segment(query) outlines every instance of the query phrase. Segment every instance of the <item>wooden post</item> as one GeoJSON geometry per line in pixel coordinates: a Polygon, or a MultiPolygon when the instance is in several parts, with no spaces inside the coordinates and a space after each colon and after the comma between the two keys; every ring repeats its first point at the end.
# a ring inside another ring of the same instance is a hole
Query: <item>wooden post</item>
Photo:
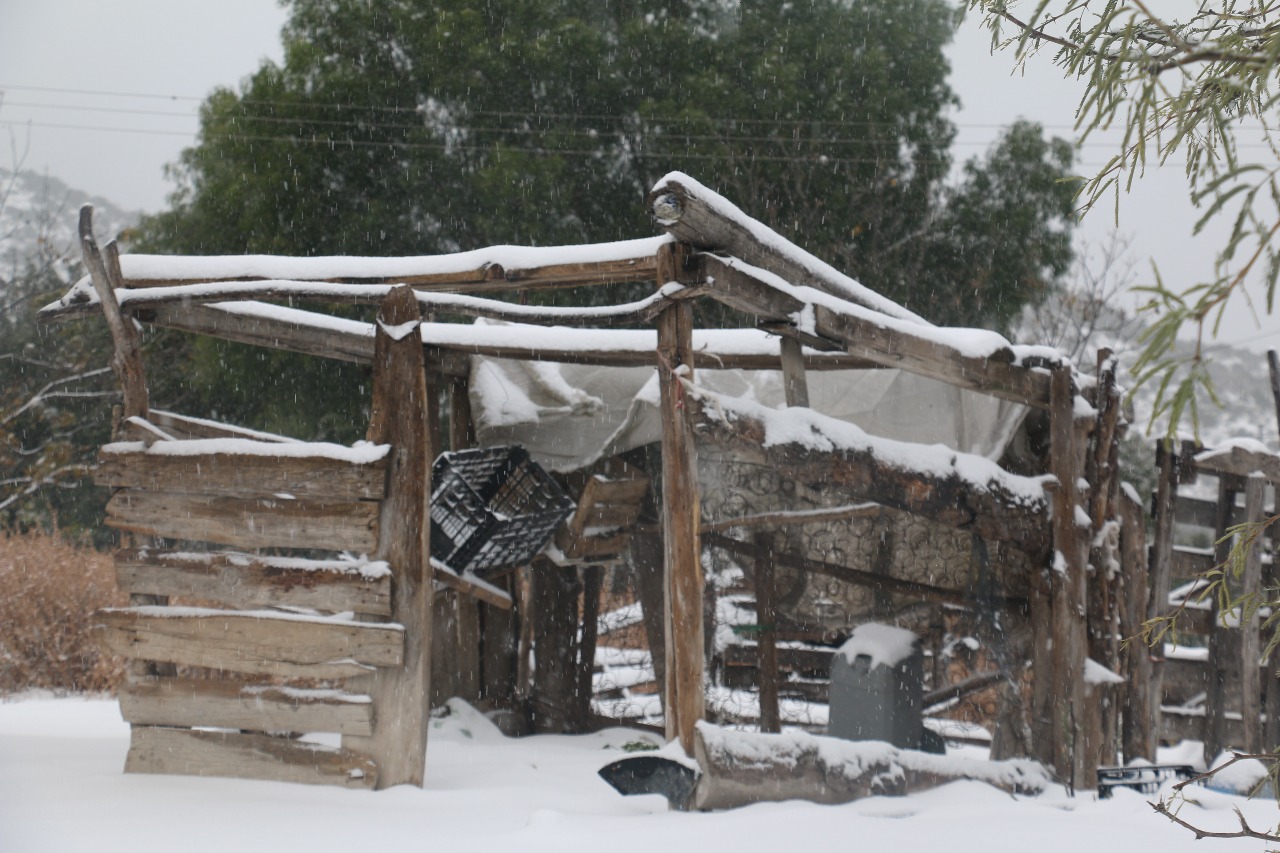
{"type": "MultiPolygon", "coordinates": [[[[1236,746],[1252,754],[1273,748],[1277,744],[1264,744],[1261,720],[1261,700],[1262,688],[1259,663],[1261,652],[1259,622],[1256,614],[1246,622],[1241,618],[1239,630],[1241,707],[1243,742],[1236,746]]],[[[1262,595],[1262,536],[1259,535],[1247,552],[1239,588],[1242,595],[1262,595]]],[[[1245,521],[1250,524],[1260,524],[1265,518],[1264,504],[1267,482],[1261,474],[1253,473],[1245,481],[1245,521]]],[[[1242,605],[1242,617],[1248,605],[1242,605]]]]}
{"type": "Polygon", "coordinates": [[[1085,734],[1084,691],[1084,670],[1087,643],[1086,606],[1087,551],[1090,529],[1077,523],[1078,495],[1077,483],[1082,471],[1074,417],[1076,390],[1072,370],[1066,366],[1052,371],[1050,411],[1050,471],[1059,481],[1053,495],[1052,533],[1055,553],[1051,572],[1053,685],[1050,691],[1053,735],[1053,764],[1056,771],[1073,789],[1093,788],[1093,766],[1088,766],[1085,734]]]}
{"type": "Polygon", "coordinates": [[[776,645],[778,612],[776,605],[776,592],[773,563],[770,557],[773,541],[772,535],[756,534],[755,543],[762,555],[755,560],[753,565],[757,620],[757,671],[760,713],[759,720],[760,731],[775,733],[782,731],[779,703],[779,674],[776,645]]]}
{"type": "Polygon", "coordinates": [[[1160,701],[1159,685],[1155,682],[1152,650],[1138,638],[1147,616],[1148,570],[1145,549],[1145,528],[1142,505],[1131,497],[1129,492],[1122,492],[1119,501],[1121,525],[1122,597],[1120,636],[1134,639],[1124,647],[1127,681],[1123,709],[1121,743],[1125,762],[1138,758],[1155,762],[1158,740],[1157,723],[1160,701]]]}
{"type": "Polygon", "coordinates": [[[344,746],[371,756],[379,767],[377,788],[423,783],[429,711],[433,594],[429,557],[429,525],[430,465],[433,455],[429,437],[423,346],[417,331],[421,316],[413,289],[406,285],[393,289],[382,302],[376,321],[372,414],[367,438],[372,442],[391,444],[387,497],[382,501],[377,556],[390,564],[393,573],[392,620],[404,626],[404,649],[402,666],[376,669],[369,685],[377,718],[372,736],[343,736],[344,746]],[[409,323],[410,333],[400,334],[409,323]]]}
{"type": "Polygon", "coordinates": [[[123,417],[146,417],[149,413],[148,393],[140,346],[140,337],[133,319],[122,314],[114,289],[123,282],[119,271],[118,252],[115,241],[109,242],[104,253],[99,251],[93,231],[93,206],[85,203],[80,210],[79,227],[82,255],[96,291],[113,341],[114,348],[111,365],[121,385],[123,394],[123,417]]]}
{"type": "MultiPolygon", "coordinates": [[[[699,530],[700,503],[693,432],[686,408],[687,393],[681,381],[693,381],[692,304],[683,300],[663,311],[657,318],[657,346],[662,426],[663,503],[661,512],[664,550],[664,625],[666,661],[664,707],[667,739],[679,739],[686,753],[693,755],[695,725],[705,714],[702,596],[704,580],[700,557],[699,530]]],[[[689,248],[682,244],[664,244],[658,252],[658,286],[688,278],[683,269],[689,248]]]]}
{"type": "Polygon", "coordinates": [[[810,407],[809,394],[801,342],[792,337],[781,337],[780,342],[780,358],[782,370],[785,402],[788,407],[810,407]]]}
{"type": "MultiPolygon", "coordinates": [[[[1169,611],[1169,596],[1172,574],[1173,532],[1181,462],[1170,439],[1159,439],[1156,445],[1157,480],[1155,493],[1152,498],[1153,540],[1148,553],[1148,577],[1149,591],[1146,613],[1147,620],[1164,617],[1169,611]]],[[[1161,728],[1161,704],[1163,700],[1163,678],[1165,663],[1163,645],[1159,644],[1149,650],[1152,657],[1150,685],[1152,700],[1149,724],[1158,739],[1161,728]]]]}
{"type": "Polygon", "coordinates": [[[603,580],[604,566],[586,565],[581,568],[582,594],[582,620],[577,669],[577,690],[574,725],[577,731],[587,731],[592,716],[593,680],[598,634],[599,611],[603,580]]]}
{"type": "Polygon", "coordinates": [[[570,730],[576,714],[578,642],[577,637],[580,583],[576,569],[559,567],[545,558],[535,558],[530,570],[533,589],[530,617],[535,664],[530,679],[530,714],[534,733],[562,733],[570,730]]]}
{"type": "MultiPolygon", "coordinates": [[[[1239,661],[1239,656],[1231,652],[1240,632],[1221,623],[1223,617],[1214,598],[1208,658],[1208,679],[1205,704],[1204,741],[1205,762],[1210,765],[1227,745],[1225,718],[1229,685],[1239,661]]],[[[1224,538],[1229,527],[1239,485],[1236,477],[1223,474],[1219,476],[1217,515],[1215,526],[1215,565],[1227,565],[1231,548],[1231,541],[1224,538]]]]}

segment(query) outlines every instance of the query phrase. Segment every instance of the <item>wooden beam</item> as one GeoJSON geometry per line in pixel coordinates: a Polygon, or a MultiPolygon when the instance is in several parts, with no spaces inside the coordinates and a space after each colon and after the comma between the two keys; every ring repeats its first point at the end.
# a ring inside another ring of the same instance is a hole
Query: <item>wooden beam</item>
{"type": "MultiPolygon", "coordinates": [[[[693,754],[695,725],[705,714],[703,631],[703,574],[699,541],[700,502],[694,434],[688,408],[690,397],[681,380],[692,381],[692,304],[683,301],[667,309],[657,319],[663,485],[661,514],[664,550],[666,659],[664,709],[667,739],[679,739],[687,755],[693,754]]],[[[680,244],[667,244],[658,254],[657,287],[684,279],[688,248],[680,244]]]]}
{"type": "Polygon", "coordinates": [[[1270,452],[1259,452],[1236,446],[1223,450],[1208,449],[1197,452],[1190,463],[1198,473],[1222,476],[1247,477],[1256,472],[1261,473],[1267,481],[1280,482],[1280,456],[1270,452]]]}
{"type": "MultiPolygon", "coordinates": [[[[271,317],[240,313],[218,305],[188,304],[155,305],[140,315],[144,321],[162,327],[215,337],[225,340],[361,364],[372,364],[374,350],[373,328],[367,334],[318,324],[311,326],[271,317]]],[[[318,320],[327,318],[317,314],[318,320]]]]}
{"type": "Polygon", "coordinates": [[[93,231],[93,206],[85,203],[80,210],[79,233],[83,258],[89,272],[113,341],[111,365],[123,390],[123,418],[146,417],[149,409],[145,372],[142,359],[140,337],[131,320],[123,315],[114,290],[119,283],[119,268],[117,250],[114,241],[108,244],[105,254],[99,250],[93,231]]]}
{"type": "MultiPolygon", "coordinates": [[[[426,270],[439,265],[440,257],[424,258],[422,272],[410,271],[392,276],[312,279],[297,275],[300,270],[292,271],[287,277],[319,282],[389,285],[405,284],[420,292],[482,293],[586,286],[652,280],[656,270],[656,259],[651,253],[630,257],[599,261],[550,263],[508,268],[497,262],[482,263],[474,268],[443,273],[426,270]]],[[[229,277],[163,277],[143,278],[135,276],[126,279],[126,286],[133,288],[149,288],[217,282],[248,282],[266,280],[271,277],[262,271],[229,277]]],[[[353,258],[306,258],[298,260],[305,264],[321,266],[326,262],[351,263],[353,258]]],[[[210,258],[223,267],[233,266],[238,259],[234,257],[210,258]]],[[[278,264],[296,260],[289,258],[272,258],[278,264]]],[[[411,259],[399,259],[402,266],[411,266],[411,259]]],[[[243,258],[250,267],[255,258],[243,258]]],[[[389,259],[378,258],[373,260],[385,262],[389,259]]]]}
{"type": "Polygon", "coordinates": [[[971,355],[942,340],[931,337],[926,327],[918,333],[902,324],[885,325],[851,313],[843,313],[824,305],[814,305],[814,330],[818,335],[843,342],[851,354],[887,367],[894,367],[966,389],[980,392],[1039,408],[1047,408],[1049,401],[1049,373],[1039,368],[1016,364],[1012,350],[1003,349],[980,356],[971,355]]]}
{"type": "Polygon", "coordinates": [[[260,734],[201,731],[159,727],[135,726],[124,772],[252,779],[309,784],[329,784],[352,788],[374,788],[380,780],[377,765],[363,755],[319,744],[260,734]]]}
{"type": "MultiPolygon", "coordinates": [[[[949,589],[831,563],[789,552],[764,549],[757,544],[749,543],[714,533],[704,533],[702,537],[703,545],[717,547],[751,560],[770,559],[776,565],[830,577],[847,583],[930,602],[971,606],[975,600],[975,593],[968,590],[949,589]]],[[[1000,607],[1025,607],[1025,600],[1017,597],[998,597],[992,603],[1000,607]]]]}
{"type": "Polygon", "coordinates": [[[878,311],[912,321],[921,321],[913,313],[866,289],[762,224],[737,211],[735,215],[727,210],[732,206],[715,203],[708,198],[706,191],[676,176],[668,176],[648,197],[649,208],[658,225],[679,240],[699,248],[726,253],[774,274],[793,285],[808,286],[878,311]]]}
{"type": "MultiPolygon", "coordinates": [[[[253,453],[212,451],[190,454],[149,453],[145,450],[119,449],[119,445],[110,445],[99,452],[93,481],[100,486],[158,491],[268,497],[286,494],[296,498],[315,498],[333,500],[382,499],[386,490],[386,457],[370,462],[353,462],[321,455],[267,455],[274,448],[300,449],[297,445],[265,443],[253,453]]],[[[180,442],[166,443],[165,449],[182,446],[180,442]]]]}
{"type": "Polygon", "coordinates": [[[195,726],[270,732],[369,734],[373,727],[373,706],[369,697],[331,689],[304,689],[245,683],[240,681],[184,678],[145,678],[125,683],[118,690],[122,717],[132,725],[195,726]]]}
{"type": "Polygon", "coordinates": [[[732,529],[738,529],[801,526],[809,524],[824,524],[832,522],[880,516],[884,508],[876,502],[863,502],[858,504],[812,510],[771,512],[702,522],[699,528],[704,532],[721,532],[732,529]]]}
{"type": "Polygon", "coordinates": [[[105,523],[117,529],[150,536],[217,543],[244,549],[271,547],[318,549],[369,553],[378,543],[378,503],[373,501],[345,501],[265,499],[134,490],[121,490],[108,501],[105,523]]]}
{"type": "Polygon", "coordinates": [[[118,586],[122,591],[165,596],[179,596],[220,603],[243,609],[283,606],[308,607],[330,612],[351,611],[376,615],[389,615],[391,611],[391,586],[389,574],[362,574],[363,563],[273,558],[247,554],[230,553],[186,554],[145,549],[127,549],[115,553],[115,566],[118,586]]]}
{"type": "Polygon", "coordinates": [[[126,657],[235,672],[306,678],[343,678],[367,673],[373,666],[393,666],[401,662],[404,640],[401,626],[373,625],[333,619],[299,618],[263,611],[228,611],[188,608],[141,607],[97,611],[92,618],[92,633],[108,650],[126,657]]]}
{"type": "Polygon", "coordinates": [[[404,626],[404,659],[374,673],[367,687],[378,715],[378,724],[371,738],[344,736],[343,746],[370,755],[379,767],[378,789],[405,783],[422,787],[429,725],[433,594],[429,530],[430,465],[435,456],[427,417],[427,388],[420,332],[421,314],[413,291],[405,285],[389,292],[377,315],[371,419],[366,438],[374,443],[392,445],[387,496],[381,503],[380,534],[376,555],[391,566],[393,577],[392,619],[404,626]]]}
{"type": "Polygon", "coordinates": [[[975,532],[988,540],[1007,542],[1036,558],[1048,554],[1048,504],[1046,499],[1033,500],[1010,492],[996,479],[979,488],[953,470],[944,474],[931,467],[912,468],[907,460],[880,457],[870,447],[818,451],[799,443],[767,443],[764,422],[737,411],[724,415],[715,404],[691,397],[688,404],[698,423],[699,435],[763,467],[786,471],[796,481],[837,486],[851,498],[873,500],[886,506],[919,515],[944,525],[975,532]]]}
{"type": "Polygon", "coordinates": [[[438,584],[502,610],[510,610],[513,605],[511,596],[505,591],[468,573],[460,575],[452,568],[432,559],[433,577],[438,584]]]}

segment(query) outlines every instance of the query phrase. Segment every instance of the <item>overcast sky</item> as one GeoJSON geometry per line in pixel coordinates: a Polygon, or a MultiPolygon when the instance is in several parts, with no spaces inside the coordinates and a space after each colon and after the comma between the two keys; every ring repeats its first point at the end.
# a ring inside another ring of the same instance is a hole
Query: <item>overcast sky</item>
{"type": "MultiPolygon", "coordinates": [[[[285,15],[273,0],[219,0],[202,4],[168,0],[0,0],[0,166],[8,168],[25,149],[24,168],[47,171],[74,187],[109,199],[125,208],[153,211],[163,208],[170,187],[162,168],[194,141],[197,105],[214,86],[235,87],[265,59],[281,61],[279,34],[285,15]]],[[[956,153],[959,160],[982,153],[995,139],[1001,127],[1022,116],[1040,122],[1053,133],[1071,138],[1078,87],[1049,66],[1047,56],[1021,76],[1011,76],[1012,59],[1006,54],[989,55],[987,35],[969,20],[950,51],[953,64],[952,84],[965,106],[955,118],[959,131],[956,153]]],[[[1187,200],[1181,166],[1153,169],[1122,206],[1120,231],[1131,239],[1131,253],[1142,283],[1151,281],[1148,258],[1157,258],[1168,285],[1188,286],[1211,274],[1215,235],[1195,239],[1190,235],[1195,216],[1187,200]]],[[[1280,318],[1264,318],[1260,328],[1240,305],[1222,338],[1261,348],[1280,344],[1280,318]]],[[[1110,210],[1100,210],[1087,217],[1081,229],[1082,239],[1095,246],[1105,243],[1114,229],[1110,210]]],[[[1103,140],[1080,149],[1082,169],[1099,166],[1112,152],[1103,140]]]]}

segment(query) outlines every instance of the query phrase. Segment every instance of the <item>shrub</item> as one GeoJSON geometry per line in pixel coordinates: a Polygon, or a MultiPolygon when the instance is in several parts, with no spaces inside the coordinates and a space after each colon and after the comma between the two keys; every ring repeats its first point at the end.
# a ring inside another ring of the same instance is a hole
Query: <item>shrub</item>
{"type": "Polygon", "coordinates": [[[55,536],[36,532],[18,534],[0,532],[0,696],[34,688],[63,692],[92,692],[113,690],[124,675],[124,661],[101,653],[89,634],[90,615],[96,608],[125,604],[128,599],[116,589],[111,555],[70,544],[55,536]]]}

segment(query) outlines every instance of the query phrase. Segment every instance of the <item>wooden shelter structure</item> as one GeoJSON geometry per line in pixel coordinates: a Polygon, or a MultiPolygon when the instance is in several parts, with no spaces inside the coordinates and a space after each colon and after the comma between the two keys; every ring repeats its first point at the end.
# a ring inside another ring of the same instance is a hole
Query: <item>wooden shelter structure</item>
{"type": "MultiPolygon", "coordinates": [[[[1004,675],[1012,710],[1002,741],[1005,754],[1031,754],[1076,787],[1092,787],[1094,767],[1114,752],[1123,698],[1099,671],[1140,671],[1117,641],[1137,628],[1128,601],[1145,586],[1140,505],[1120,488],[1116,441],[1124,426],[1112,359],[1100,359],[1096,377],[1082,375],[1054,349],[1014,346],[994,333],[938,328],[841,274],[685,175],[672,173],[655,186],[647,202],[664,236],[595,246],[491,249],[431,258],[118,257],[113,244],[98,252],[87,212],[81,228],[90,277],[40,313],[48,321],[102,313],[111,327],[124,403],[113,444],[103,448],[99,481],[114,488],[107,520],[134,540],[118,554],[120,584],[132,594],[131,607],[98,615],[103,642],[137,661],[121,705],[135,731],[127,770],[251,776],[384,787],[422,781],[432,644],[454,643],[456,655],[484,658],[482,695],[496,696],[514,663],[510,592],[430,561],[427,534],[430,460],[442,446],[440,398],[449,400],[449,446],[469,446],[469,357],[478,355],[532,362],[646,366],[656,369],[661,425],[658,528],[661,538],[665,732],[692,751],[695,725],[705,715],[704,550],[712,544],[754,563],[762,626],[758,646],[766,727],[777,727],[776,637],[770,627],[772,554],[730,533],[769,524],[804,524],[806,518],[740,519],[703,524],[697,449],[708,441],[847,496],[852,515],[867,501],[1018,551],[1027,561],[1017,596],[932,585],[803,558],[795,567],[882,590],[961,604],[985,597],[1031,626],[1026,659],[1004,675]],[[371,448],[321,447],[150,409],[137,329],[139,323],[372,366],[371,448]],[[1041,468],[1016,473],[959,450],[916,446],[868,435],[807,408],[809,371],[892,368],[1028,407],[1040,428],[1041,468]],[[739,367],[781,371],[788,407],[781,412],[710,392],[698,380],[702,372],[739,367]],[[502,293],[650,281],[652,294],[625,304],[576,309],[517,304],[502,293]],[[773,337],[751,346],[694,330],[694,299],[716,300],[773,337]],[[647,344],[590,336],[586,345],[544,327],[605,329],[630,325],[653,330],[647,344]],[[377,321],[368,324],[291,306],[295,303],[378,305],[377,321]],[[201,556],[151,544],[145,536],[227,545],[238,552],[201,556]],[[358,561],[253,554],[266,547],[368,553],[358,561]],[[334,730],[344,737],[336,752],[273,733],[334,730]],[[450,631],[433,630],[433,595],[466,602],[449,610],[450,631]],[[502,320],[501,333],[484,326],[421,321],[422,314],[502,320]],[[326,689],[253,683],[249,675],[326,680],[326,689]],[[173,666],[215,669],[220,677],[200,681],[174,675],[173,666]],[[169,595],[214,601],[207,609],[169,606],[169,595]]],[[[635,485],[591,494],[560,539],[560,556],[592,566],[611,558],[621,543],[589,543],[592,508],[625,505],[611,526],[634,522],[635,485]]],[[[1124,713],[1129,754],[1154,758],[1153,717],[1124,713]]],[[[550,632],[564,638],[576,629],[576,615],[550,632]]]]}

